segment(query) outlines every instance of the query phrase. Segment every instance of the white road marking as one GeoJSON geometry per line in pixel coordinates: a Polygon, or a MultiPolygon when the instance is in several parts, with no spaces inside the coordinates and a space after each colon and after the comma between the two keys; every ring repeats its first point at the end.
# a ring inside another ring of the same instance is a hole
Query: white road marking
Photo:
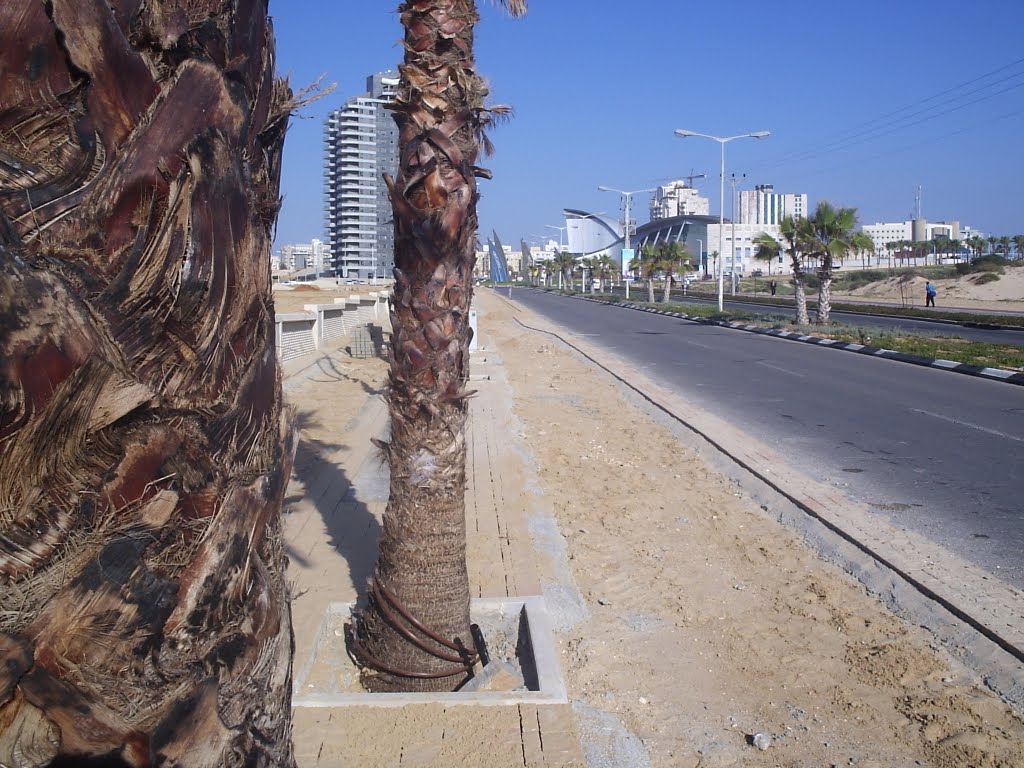
{"type": "Polygon", "coordinates": [[[1019,442],[1024,442],[1024,438],[988,428],[968,422],[960,420],[947,416],[920,409],[910,409],[914,412],[929,416],[961,426],[965,426],[980,431],[1007,439],[1019,442]]]}
{"type": "Polygon", "coordinates": [[[760,365],[770,368],[789,375],[801,378],[807,377],[803,374],[792,371],[786,369],[767,362],[761,361],[755,361],[760,365]]]}

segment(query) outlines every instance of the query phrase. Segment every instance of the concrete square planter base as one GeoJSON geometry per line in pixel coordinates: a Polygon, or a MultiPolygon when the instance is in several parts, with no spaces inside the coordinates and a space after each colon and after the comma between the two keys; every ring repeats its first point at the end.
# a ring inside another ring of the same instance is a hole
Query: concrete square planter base
{"type": "Polygon", "coordinates": [[[358,670],[346,653],[344,626],[349,621],[353,603],[333,603],[328,606],[320,626],[311,657],[297,672],[293,700],[293,707],[402,706],[413,704],[477,705],[554,704],[567,703],[567,693],[555,649],[549,616],[542,596],[508,598],[480,598],[471,601],[471,619],[481,627],[490,653],[495,658],[505,658],[521,668],[528,690],[504,692],[398,693],[369,693],[362,689],[358,679],[358,670]]]}

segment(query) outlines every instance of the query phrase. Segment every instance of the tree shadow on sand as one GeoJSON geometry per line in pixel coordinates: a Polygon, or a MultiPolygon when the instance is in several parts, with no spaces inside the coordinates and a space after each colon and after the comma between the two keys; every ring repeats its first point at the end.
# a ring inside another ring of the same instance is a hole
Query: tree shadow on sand
{"type": "MultiPolygon", "coordinates": [[[[348,446],[309,438],[307,431],[317,425],[317,413],[304,410],[295,416],[300,433],[292,477],[302,483],[306,492],[289,496],[285,501],[285,510],[304,499],[312,503],[323,520],[329,544],[347,561],[352,583],[361,598],[376,561],[380,524],[365,502],[379,498],[381,480],[378,472],[370,472],[369,489],[365,491],[359,486],[366,484],[366,478],[351,478],[337,462],[337,456],[348,446]]],[[[305,555],[288,544],[288,556],[301,565],[310,565],[305,555]]],[[[375,453],[365,465],[374,471],[375,453]]],[[[385,501],[387,492],[386,475],[383,480],[385,501]]],[[[360,382],[366,391],[375,394],[364,382],[360,382]]],[[[349,377],[337,369],[340,376],[349,377]]]]}

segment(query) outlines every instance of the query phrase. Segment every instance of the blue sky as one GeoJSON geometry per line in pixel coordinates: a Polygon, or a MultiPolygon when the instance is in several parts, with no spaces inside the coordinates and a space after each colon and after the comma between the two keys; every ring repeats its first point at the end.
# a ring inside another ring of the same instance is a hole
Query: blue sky
{"type": "MultiPolygon", "coordinates": [[[[491,85],[492,102],[512,105],[516,116],[491,134],[498,151],[484,162],[496,175],[492,181],[481,180],[480,222],[482,235],[494,229],[505,243],[559,235],[545,224],[562,225],[563,207],[613,213],[621,209],[618,195],[596,191],[598,184],[628,190],[652,187],[691,172],[709,174],[696,184],[718,210],[719,144],[705,139],[674,137],[675,127],[723,136],[770,129],[769,139],[734,141],[727,148],[727,173],[746,173],[746,188],[769,182],[780,192],[807,192],[813,205],[820,199],[857,207],[862,223],[909,219],[919,184],[926,219],[955,219],[990,234],[1024,234],[1024,53],[1020,46],[1024,4],[1021,0],[862,0],[856,3],[653,0],[531,0],[528,16],[511,20],[496,3],[482,0],[477,39],[478,70],[491,85]]],[[[321,76],[337,90],[293,118],[286,143],[277,245],[323,237],[322,120],[348,97],[364,92],[367,74],[395,67],[402,55],[396,0],[270,0],[278,42],[278,69],[300,87],[321,76]]],[[[633,219],[647,221],[647,196],[637,196],[633,219]]]]}

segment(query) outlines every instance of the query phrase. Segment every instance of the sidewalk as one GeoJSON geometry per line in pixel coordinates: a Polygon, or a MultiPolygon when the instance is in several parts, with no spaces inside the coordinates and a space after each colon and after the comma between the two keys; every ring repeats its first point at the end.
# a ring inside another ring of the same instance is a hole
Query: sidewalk
{"type": "MultiPolygon", "coordinates": [[[[864,768],[925,764],[941,768],[1024,765],[1024,720],[984,689],[977,676],[941,651],[930,632],[897,618],[841,569],[817,556],[807,545],[813,534],[795,532],[780,522],[788,514],[774,498],[761,497],[684,428],[665,418],[559,339],[517,323],[554,329],[489,290],[479,290],[476,299],[483,350],[473,356],[467,510],[469,575],[474,596],[543,594],[553,618],[571,705],[443,706],[296,708],[294,733],[299,766],[557,766],[689,768],[855,765],[864,768]],[[751,746],[758,733],[771,739],[768,751],[751,746]]],[[[386,414],[377,389],[386,371],[382,360],[352,360],[340,351],[288,378],[287,397],[298,409],[303,434],[285,515],[296,640],[295,673],[299,685],[325,685],[345,671],[311,662],[314,641],[328,604],[355,599],[372,570],[380,515],[387,501],[386,474],[369,440],[386,433],[386,414]]],[[[657,395],[721,440],[738,442],[752,463],[767,450],[739,433],[726,436],[712,417],[672,393],[657,395]]],[[[839,508],[842,499],[833,493],[817,502],[826,513],[839,508]]],[[[643,371],[630,371],[629,379],[644,382],[643,371]]]]}
{"type": "MultiPolygon", "coordinates": [[[[355,360],[338,350],[289,377],[285,395],[297,408],[302,436],[286,506],[285,533],[288,543],[296,648],[294,669],[296,685],[323,690],[353,677],[336,644],[331,655],[320,648],[314,659],[314,643],[329,604],[351,602],[363,593],[376,557],[376,541],[388,495],[387,471],[370,439],[387,436],[387,412],[378,388],[385,377],[386,364],[380,359],[355,360]]],[[[427,704],[392,708],[356,706],[295,709],[294,730],[299,766],[560,766],[567,768],[583,765],[569,705],[444,706],[427,704]]],[[[512,397],[484,330],[481,351],[473,354],[469,430],[466,504],[470,587],[474,598],[540,595],[540,574],[544,568],[533,550],[527,526],[523,489],[528,471],[508,440],[512,397]]]]}

